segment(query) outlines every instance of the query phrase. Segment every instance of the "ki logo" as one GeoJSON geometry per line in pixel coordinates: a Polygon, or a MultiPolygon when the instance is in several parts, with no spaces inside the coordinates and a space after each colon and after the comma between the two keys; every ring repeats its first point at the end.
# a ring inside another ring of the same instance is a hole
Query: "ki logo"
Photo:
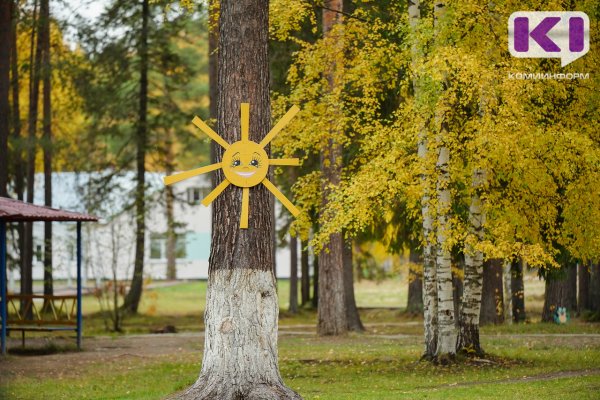
{"type": "Polygon", "coordinates": [[[520,11],[512,14],[508,21],[508,38],[509,50],[512,56],[520,58],[560,58],[563,67],[583,56],[589,51],[590,39],[590,25],[588,16],[584,13],[576,11],[564,12],[532,12],[520,11]]]}

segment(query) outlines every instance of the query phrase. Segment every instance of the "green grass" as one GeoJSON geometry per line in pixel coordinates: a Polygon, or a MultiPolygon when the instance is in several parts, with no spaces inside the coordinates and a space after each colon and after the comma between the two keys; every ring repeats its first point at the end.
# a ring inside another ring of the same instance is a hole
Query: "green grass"
{"type": "MultiPolygon", "coordinates": [[[[495,355],[496,364],[488,365],[462,364],[446,367],[437,367],[425,362],[417,362],[421,349],[418,338],[391,340],[374,336],[352,335],[346,338],[284,337],[280,340],[280,369],[286,384],[296,390],[306,399],[403,399],[426,398],[464,399],[501,398],[510,393],[511,398],[536,399],[548,398],[577,399],[597,398],[597,391],[600,387],[600,343],[583,346],[557,346],[553,339],[549,339],[544,347],[530,348],[517,339],[502,338],[489,341],[485,347],[495,355]],[[565,371],[579,371],[597,369],[594,376],[552,376],[546,380],[521,381],[523,377],[538,377],[565,371]]],[[[117,362],[112,361],[109,368],[103,364],[87,366],[57,379],[38,379],[31,377],[17,377],[0,384],[7,398],[16,399],[157,399],[185,388],[196,379],[200,366],[200,351],[150,359],[124,358],[117,362]]]]}

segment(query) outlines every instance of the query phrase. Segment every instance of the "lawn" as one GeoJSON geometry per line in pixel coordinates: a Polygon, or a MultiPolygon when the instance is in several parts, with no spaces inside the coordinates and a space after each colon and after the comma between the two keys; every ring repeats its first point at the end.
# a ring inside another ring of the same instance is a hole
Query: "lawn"
{"type": "MultiPolygon", "coordinates": [[[[526,280],[526,301],[531,322],[526,324],[482,327],[482,344],[489,355],[486,360],[465,362],[449,367],[438,367],[419,361],[422,347],[422,320],[405,314],[402,309],[406,301],[406,285],[401,277],[379,283],[364,281],[356,283],[356,297],[368,332],[340,338],[320,338],[315,335],[316,312],[308,308],[293,316],[286,313],[290,282],[279,279],[280,323],[279,357],[281,374],[285,382],[307,399],[478,399],[510,397],[514,399],[587,399],[600,398],[600,325],[574,319],[567,325],[542,324],[537,322],[543,299],[543,283],[533,276],[526,280]]],[[[42,346],[50,355],[10,355],[0,363],[0,399],[159,399],[183,389],[195,380],[200,369],[203,343],[201,333],[206,283],[196,281],[146,289],[139,316],[126,318],[125,325],[128,334],[107,336],[93,295],[85,298],[85,327],[84,352],[73,351],[73,339],[59,339],[49,342],[38,337],[31,340],[32,345],[42,346]],[[148,335],[149,330],[172,323],[181,333],[170,335],[148,335]]],[[[10,345],[18,348],[17,338],[10,345]]]]}

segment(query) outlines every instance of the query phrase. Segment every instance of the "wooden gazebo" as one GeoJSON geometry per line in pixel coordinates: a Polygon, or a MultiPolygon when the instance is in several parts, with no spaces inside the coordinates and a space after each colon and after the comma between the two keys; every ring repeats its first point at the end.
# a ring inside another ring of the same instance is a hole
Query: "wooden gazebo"
{"type": "Polygon", "coordinates": [[[94,216],[36,205],[8,198],[0,197],[0,290],[1,342],[2,355],[6,354],[6,338],[8,330],[20,330],[23,334],[27,330],[42,330],[46,331],[65,330],[75,330],[77,334],[77,347],[81,348],[82,328],[82,290],[81,273],[82,257],[81,234],[81,223],[85,221],[98,221],[94,216]],[[76,222],[77,226],[76,248],[77,252],[76,260],[77,268],[77,287],[76,296],[49,296],[33,295],[7,296],[7,259],[6,232],[7,223],[14,222],[33,222],[35,221],[69,221],[76,222]],[[14,300],[24,305],[27,312],[17,312],[17,318],[10,320],[8,316],[8,308],[10,303],[17,310],[14,300]],[[35,299],[44,299],[44,305],[40,313],[36,308],[35,299]],[[41,317],[45,312],[54,317],[49,321],[41,317]],[[35,315],[33,320],[26,317],[27,313],[35,315]],[[60,315],[66,315],[66,320],[61,320],[60,315]],[[70,307],[70,300],[73,303],[70,307]]]}

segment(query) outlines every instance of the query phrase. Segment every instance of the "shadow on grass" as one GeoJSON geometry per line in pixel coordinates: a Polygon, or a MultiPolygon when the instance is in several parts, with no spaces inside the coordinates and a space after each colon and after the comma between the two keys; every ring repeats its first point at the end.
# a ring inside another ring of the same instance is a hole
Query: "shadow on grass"
{"type": "Polygon", "coordinates": [[[40,356],[58,354],[72,352],[80,352],[75,345],[70,346],[68,345],[58,345],[54,343],[50,342],[41,346],[31,347],[32,346],[24,347],[17,347],[9,349],[8,352],[10,355],[23,356],[40,356]]]}

